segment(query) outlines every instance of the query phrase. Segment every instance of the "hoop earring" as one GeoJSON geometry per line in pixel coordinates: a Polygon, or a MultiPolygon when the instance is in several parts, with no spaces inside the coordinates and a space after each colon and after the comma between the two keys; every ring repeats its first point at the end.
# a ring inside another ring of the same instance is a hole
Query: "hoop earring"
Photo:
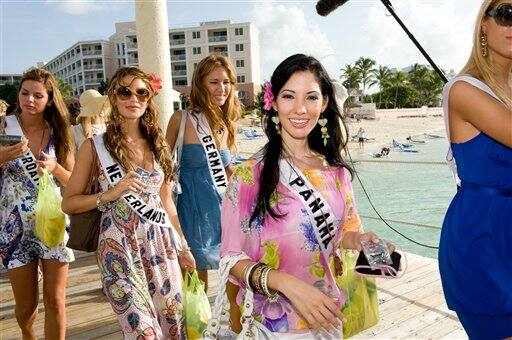
{"type": "Polygon", "coordinates": [[[275,125],[276,132],[278,135],[281,134],[281,130],[280,125],[279,126],[280,121],[278,116],[273,116],[271,119],[272,121],[275,125]]]}
{"type": "Polygon", "coordinates": [[[488,53],[488,48],[487,35],[484,33],[483,32],[480,41],[481,49],[481,53],[483,57],[487,57],[488,53]]]}
{"type": "Polygon", "coordinates": [[[318,123],[321,127],[321,138],[323,139],[323,143],[324,147],[325,147],[327,143],[327,139],[331,138],[330,137],[328,133],[328,128],[327,130],[326,124],[328,123],[328,119],[324,117],[318,120],[318,123]]]}

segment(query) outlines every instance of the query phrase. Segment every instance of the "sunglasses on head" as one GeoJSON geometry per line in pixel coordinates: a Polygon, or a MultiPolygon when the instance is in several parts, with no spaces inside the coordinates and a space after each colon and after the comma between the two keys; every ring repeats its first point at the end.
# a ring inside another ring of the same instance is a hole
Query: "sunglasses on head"
{"type": "Polygon", "coordinates": [[[496,23],[501,26],[506,26],[508,27],[512,26],[512,4],[505,3],[507,4],[502,4],[496,7],[488,9],[489,10],[485,13],[489,16],[495,19],[496,23]]]}
{"type": "Polygon", "coordinates": [[[127,100],[131,98],[134,94],[136,96],[139,101],[144,102],[148,100],[150,96],[150,94],[149,90],[145,88],[141,88],[137,89],[134,91],[130,88],[125,86],[121,86],[115,92],[119,99],[123,100],[127,100]]]}

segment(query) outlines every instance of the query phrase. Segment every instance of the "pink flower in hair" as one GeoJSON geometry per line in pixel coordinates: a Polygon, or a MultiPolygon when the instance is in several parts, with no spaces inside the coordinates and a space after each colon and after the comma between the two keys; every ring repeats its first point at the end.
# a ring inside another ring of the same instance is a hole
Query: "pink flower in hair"
{"type": "Polygon", "coordinates": [[[151,73],[149,77],[149,81],[152,89],[155,94],[158,94],[159,90],[162,89],[162,79],[155,74],[155,73],[151,73]]]}
{"type": "Polygon", "coordinates": [[[272,84],[269,82],[268,82],[264,84],[265,89],[264,92],[264,104],[263,108],[267,111],[271,110],[273,106],[272,106],[274,98],[272,91],[272,84]]]}

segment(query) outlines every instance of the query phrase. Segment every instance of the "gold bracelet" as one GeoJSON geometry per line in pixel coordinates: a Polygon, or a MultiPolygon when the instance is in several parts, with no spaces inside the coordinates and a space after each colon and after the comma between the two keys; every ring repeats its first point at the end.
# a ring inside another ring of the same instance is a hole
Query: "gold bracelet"
{"type": "Polygon", "coordinates": [[[275,299],[277,296],[277,290],[270,290],[268,287],[268,277],[269,273],[272,269],[273,268],[267,266],[263,269],[262,274],[260,278],[260,285],[263,291],[267,297],[271,299],[275,299]]]}
{"type": "Polygon", "coordinates": [[[262,294],[264,294],[264,293],[261,286],[261,278],[262,272],[267,266],[261,263],[258,263],[258,265],[254,270],[251,276],[251,282],[255,292],[262,294]]]}

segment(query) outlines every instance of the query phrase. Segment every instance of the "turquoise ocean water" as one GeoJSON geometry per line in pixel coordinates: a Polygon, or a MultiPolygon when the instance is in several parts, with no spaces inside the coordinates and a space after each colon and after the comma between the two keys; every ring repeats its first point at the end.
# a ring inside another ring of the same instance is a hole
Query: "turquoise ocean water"
{"type": "MultiPolygon", "coordinates": [[[[415,223],[432,225],[440,228],[447,208],[456,191],[455,184],[447,165],[427,164],[374,163],[357,162],[355,166],[357,172],[370,198],[378,211],[384,218],[415,223]]],[[[406,153],[391,149],[390,155],[385,161],[411,161],[444,162],[447,149],[447,139],[427,139],[427,144],[414,144],[419,153],[406,153]]],[[[419,246],[410,242],[394,232],[381,221],[362,217],[363,223],[366,231],[375,231],[382,237],[393,242],[398,249],[433,258],[437,258],[437,251],[419,246]]],[[[403,225],[398,223],[390,222],[391,226],[407,236],[419,242],[438,247],[439,242],[440,230],[421,227],[403,225]]],[[[360,215],[377,217],[363,191],[358,179],[354,178],[353,182],[355,199],[360,215]]],[[[355,150],[350,153],[354,160],[373,160],[370,153],[373,149],[369,144],[364,151],[355,150]]],[[[435,134],[444,135],[442,131],[435,134]]]]}

